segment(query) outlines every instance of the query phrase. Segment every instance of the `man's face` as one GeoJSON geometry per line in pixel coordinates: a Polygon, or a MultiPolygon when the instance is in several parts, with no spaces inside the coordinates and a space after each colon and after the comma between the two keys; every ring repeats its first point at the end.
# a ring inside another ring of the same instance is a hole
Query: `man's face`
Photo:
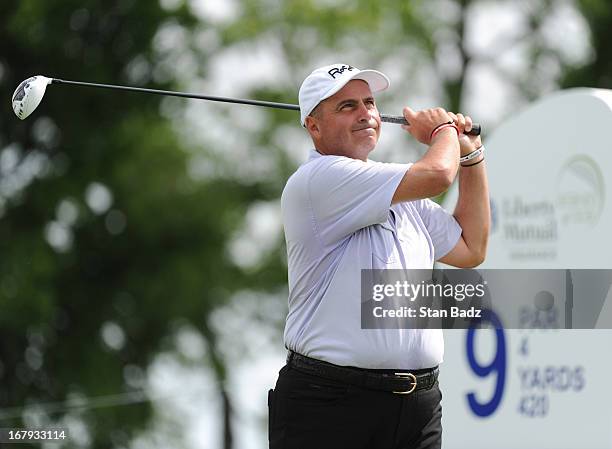
{"type": "Polygon", "coordinates": [[[369,152],[373,150],[379,138],[381,121],[372,93],[367,82],[360,80],[351,80],[339,91],[331,97],[321,102],[316,109],[313,117],[307,117],[306,126],[312,137],[316,148],[323,154],[341,155],[366,161],[369,152]]]}

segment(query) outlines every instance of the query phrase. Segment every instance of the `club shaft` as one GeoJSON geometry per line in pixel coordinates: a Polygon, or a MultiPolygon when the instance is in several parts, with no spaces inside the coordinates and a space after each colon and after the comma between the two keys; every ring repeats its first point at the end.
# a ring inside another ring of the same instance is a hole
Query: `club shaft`
{"type": "Polygon", "coordinates": [[[299,106],[291,104],[263,101],[213,96],[203,95],[192,93],[179,92],[153,89],[114,85],[94,83],[71,81],[53,78],[52,81],[53,84],[64,84],[118,90],[155,94],[158,95],[207,100],[211,101],[260,106],[292,110],[299,110],[299,106]]]}
{"type": "MultiPolygon", "coordinates": [[[[74,81],[52,78],[52,84],[61,84],[117,90],[154,94],[158,95],[197,99],[220,102],[268,107],[289,110],[295,110],[299,111],[299,106],[294,104],[235,98],[205,95],[198,94],[163,90],[124,86],[74,81]]],[[[408,123],[404,117],[384,114],[380,114],[382,122],[407,125],[408,123]]],[[[472,130],[465,134],[474,135],[478,135],[482,132],[479,124],[473,124],[472,130]]]]}

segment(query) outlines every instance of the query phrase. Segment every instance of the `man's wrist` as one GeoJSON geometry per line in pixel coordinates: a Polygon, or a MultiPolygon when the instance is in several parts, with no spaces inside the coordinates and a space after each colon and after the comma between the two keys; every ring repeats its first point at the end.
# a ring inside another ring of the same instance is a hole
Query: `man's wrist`
{"type": "Polygon", "coordinates": [[[475,165],[477,165],[484,161],[485,158],[483,153],[480,156],[474,159],[464,163],[460,163],[460,166],[463,167],[471,167],[475,165]]]}
{"type": "Polygon", "coordinates": [[[483,145],[481,145],[481,146],[461,155],[460,153],[460,158],[459,162],[462,163],[466,163],[470,161],[474,161],[484,153],[484,149],[485,149],[483,145]]]}
{"type": "Polygon", "coordinates": [[[477,150],[477,149],[481,147],[477,147],[473,146],[471,144],[469,148],[462,147],[460,150],[460,157],[464,157],[477,150]]]}
{"type": "Polygon", "coordinates": [[[446,124],[446,123],[439,126],[432,131],[430,139],[431,144],[438,136],[445,135],[452,135],[458,138],[458,128],[453,124],[446,124]]]}

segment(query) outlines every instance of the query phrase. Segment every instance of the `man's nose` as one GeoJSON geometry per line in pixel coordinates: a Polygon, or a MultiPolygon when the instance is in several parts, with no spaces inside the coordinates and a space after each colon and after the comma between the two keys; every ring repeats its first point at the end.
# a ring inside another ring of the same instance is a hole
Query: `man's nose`
{"type": "Polygon", "coordinates": [[[369,120],[371,116],[371,112],[363,101],[360,101],[358,107],[358,112],[359,120],[362,121],[369,121],[369,120]]]}

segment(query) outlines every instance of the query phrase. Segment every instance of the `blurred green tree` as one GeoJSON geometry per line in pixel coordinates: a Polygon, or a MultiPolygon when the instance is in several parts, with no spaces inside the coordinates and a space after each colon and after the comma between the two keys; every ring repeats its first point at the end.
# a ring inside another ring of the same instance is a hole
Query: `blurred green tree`
{"type": "Polygon", "coordinates": [[[591,57],[586,63],[579,66],[567,69],[561,81],[561,86],[565,88],[576,87],[583,87],[612,88],[612,39],[610,39],[612,32],[612,8],[607,0],[578,0],[576,4],[587,22],[590,30],[590,42],[592,49],[591,57]]]}
{"type": "MultiPolygon", "coordinates": [[[[179,320],[193,322],[210,341],[209,360],[217,376],[220,400],[229,409],[225,387],[225,368],[217,352],[213,334],[206,331],[209,313],[241,288],[265,289],[285,282],[280,258],[274,258],[248,273],[238,269],[227,255],[226,246],[252,201],[269,199],[273,191],[260,183],[241,183],[223,178],[196,180],[188,174],[189,154],[168,118],[160,114],[161,97],[51,86],[37,112],[21,123],[7,106],[14,87],[32,74],[119,84],[145,83],[159,89],[176,88],[177,78],[168,57],[176,35],[186,35],[185,54],[193,44],[189,34],[199,22],[185,3],[168,10],[156,2],[112,1],[4,1],[0,7],[0,100],[5,106],[0,111],[0,421],[2,427],[20,426],[30,403],[60,402],[72,397],[95,397],[141,390],[133,373],[143,373],[179,320]]],[[[133,434],[145,426],[152,411],[145,398],[130,407],[87,409],[78,415],[88,426],[92,447],[109,447],[109,434],[114,445],[126,445],[133,434]]],[[[59,407],[25,424],[55,422],[68,411],[59,407]]],[[[206,60],[198,62],[197,74],[206,73],[206,60]]],[[[226,430],[226,447],[231,444],[231,431],[226,430]]]]}

